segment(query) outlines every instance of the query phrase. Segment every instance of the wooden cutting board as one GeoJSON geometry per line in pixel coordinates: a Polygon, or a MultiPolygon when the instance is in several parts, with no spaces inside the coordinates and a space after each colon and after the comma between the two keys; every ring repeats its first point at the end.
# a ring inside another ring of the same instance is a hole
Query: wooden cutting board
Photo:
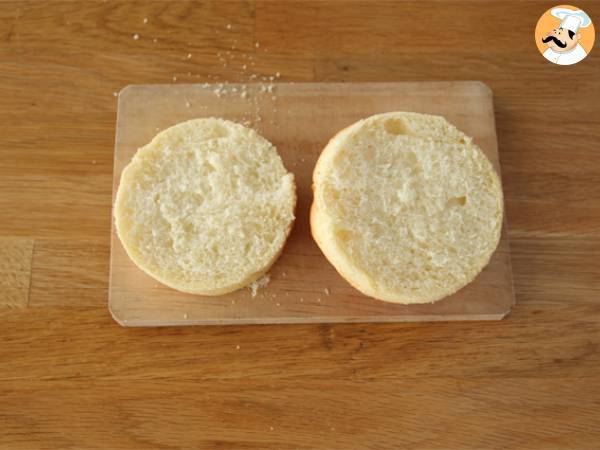
{"type": "Polygon", "coordinates": [[[131,85],[122,90],[119,97],[114,167],[113,199],[123,170],[138,148],[148,143],[157,132],[179,122],[193,118],[214,116],[247,123],[277,146],[286,167],[295,174],[298,190],[297,219],[283,253],[270,271],[271,282],[252,297],[249,288],[219,297],[204,297],[182,293],[166,287],[139,270],[128,258],[116,234],[113,220],[110,275],[109,308],[115,320],[124,326],[139,326],[343,322],[390,322],[456,320],[498,320],[505,316],[514,304],[510,252],[505,221],[500,244],[490,263],[472,283],[455,294],[434,304],[405,306],[386,303],[362,295],[337,274],[311,238],[309,224],[309,208],[312,200],[311,183],[312,170],[322,148],[336,132],[361,118],[377,113],[402,110],[443,115],[476,141],[499,171],[492,92],[481,82],[416,82],[412,83],[298,83],[206,85],[131,85]]]}

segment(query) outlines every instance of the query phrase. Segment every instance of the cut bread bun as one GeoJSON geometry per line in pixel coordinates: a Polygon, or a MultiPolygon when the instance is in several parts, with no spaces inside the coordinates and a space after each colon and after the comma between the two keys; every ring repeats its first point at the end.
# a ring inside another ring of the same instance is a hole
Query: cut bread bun
{"type": "Polygon", "coordinates": [[[117,233],[128,255],[139,268],[165,285],[184,292],[205,295],[220,295],[251,284],[267,271],[280,254],[293,223],[296,200],[294,176],[285,169],[275,147],[253,130],[223,119],[208,118],[187,121],[162,131],[147,145],[139,149],[127,167],[123,170],[114,206],[114,213],[117,233]]]}
{"type": "Polygon", "coordinates": [[[348,282],[364,294],[388,302],[407,304],[434,302],[455,292],[472,281],[487,264],[499,241],[503,217],[503,198],[500,180],[489,160],[469,138],[441,117],[414,113],[395,112],[372,116],[356,123],[338,133],[322,151],[313,174],[314,201],[311,210],[311,230],[315,240],[329,261],[348,282]]]}

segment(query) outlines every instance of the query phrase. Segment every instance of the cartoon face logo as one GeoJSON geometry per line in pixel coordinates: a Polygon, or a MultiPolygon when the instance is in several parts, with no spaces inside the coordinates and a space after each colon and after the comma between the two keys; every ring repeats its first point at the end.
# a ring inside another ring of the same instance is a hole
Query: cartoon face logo
{"type": "Polygon", "coordinates": [[[575,34],[575,32],[570,29],[565,29],[561,27],[551,30],[542,40],[549,48],[556,52],[568,52],[573,49],[581,38],[581,34],[575,34]]]}
{"type": "Polygon", "coordinates": [[[540,19],[536,28],[536,43],[541,53],[548,61],[560,65],[571,65],[577,63],[585,58],[593,46],[594,34],[593,24],[590,18],[584,11],[572,6],[560,6],[548,10],[540,19]],[[582,44],[587,45],[587,49],[582,44]]]}

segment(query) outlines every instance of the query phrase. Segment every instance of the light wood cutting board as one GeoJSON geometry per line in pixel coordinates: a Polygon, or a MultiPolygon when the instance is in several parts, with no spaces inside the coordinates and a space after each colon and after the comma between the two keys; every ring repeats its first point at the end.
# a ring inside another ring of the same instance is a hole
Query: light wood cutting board
{"type": "Polygon", "coordinates": [[[148,143],[157,132],[179,122],[193,118],[215,116],[241,122],[253,127],[277,146],[286,167],[295,174],[298,190],[297,220],[281,256],[270,271],[271,282],[253,298],[248,288],[219,297],[203,297],[178,292],[159,283],[138,269],[127,256],[116,234],[113,221],[110,274],[109,308],[116,321],[125,326],[347,322],[387,322],[455,320],[498,320],[505,316],[514,304],[510,252],[505,221],[500,244],[490,263],[472,283],[455,294],[434,304],[405,306],[386,303],[364,296],[341,278],[325,258],[310,236],[309,209],[312,200],[311,183],[312,170],[322,148],[336,132],[361,118],[377,113],[402,110],[443,115],[476,141],[499,171],[492,92],[481,82],[416,82],[412,83],[290,83],[233,85],[133,85],[123,89],[119,95],[114,171],[113,200],[122,171],[138,148],[148,143]]]}

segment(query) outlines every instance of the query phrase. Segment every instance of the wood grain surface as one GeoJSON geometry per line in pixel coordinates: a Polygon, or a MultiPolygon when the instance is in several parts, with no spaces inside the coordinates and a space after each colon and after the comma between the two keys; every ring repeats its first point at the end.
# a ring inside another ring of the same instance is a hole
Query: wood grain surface
{"type": "MultiPolygon", "coordinates": [[[[1,449],[129,449],[182,448],[283,449],[494,448],[595,449],[600,441],[600,161],[600,49],[575,66],[556,67],[540,56],[533,41],[535,23],[549,2],[213,2],[0,2],[0,430],[1,449]],[[509,224],[517,306],[503,322],[477,323],[293,325],[128,329],[117,326],[106,309],[116,92],[127,84],[246,81],[253,75],[269,77],[279,72],[281,81],[369,81],[482,80],[493,89],[500,157],[509,224]]],[[[600,2],[577,1],[593,20],[600,21],[600,2]]]]}
{"type": "Polygon", "coordinates": [[[348,284],[327,260],[310,235],[309,210],[312,200],[312,174],[318,157],[325,144],[340,130],[365,117],[384,112],[398,110],[442,115],[474,139],[498,171],[500,170],[491,90],[481,82],[474,81],[450,82],[347,83],[232,83],[222,89],[215,83],[204,84],[130,85],[119,93],[113,188],[114,200],[123,170],[138,149],[150,142],[157,132],[178,123],[198,117],[221,117],[252,126],[276,146],[285,166],[294,173],[298,199],[293,229],[280,257],[269,271],[270,282],[252,295],[249,288],[216,297],[204,297],[178,292],[163,285],[139,269],[128,256],[119,239],[113,223],[108,305],[114,319],[124,326],[208,325],[285,323],[398,322],[466,320],[498,320],[508,314],[515,302],[510,260],[510,250],[505,222],[500,241],[489,263],[472,283],[450,296],[433,304],[401,305],[378,301],[363,294],[348,284]]]}

